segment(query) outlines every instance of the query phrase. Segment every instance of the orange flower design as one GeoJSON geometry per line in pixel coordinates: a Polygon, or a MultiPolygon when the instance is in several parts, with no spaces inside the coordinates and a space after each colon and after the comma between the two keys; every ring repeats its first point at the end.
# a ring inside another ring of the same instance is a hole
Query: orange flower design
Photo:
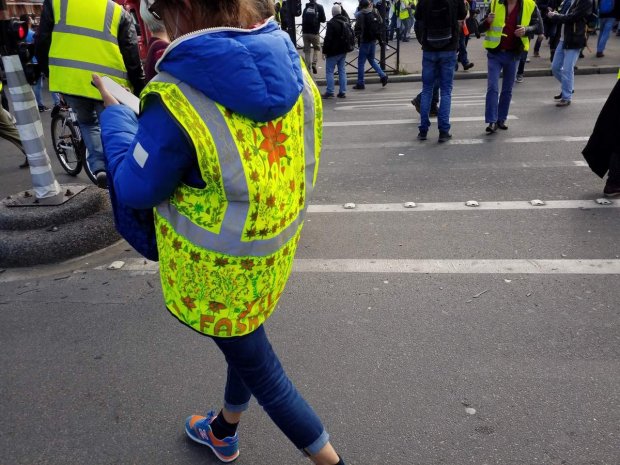
{"type": "Polygon", "coordinates": [[[282,132],[282,119],[274,126],[273,122],[269,122],[266,126],[259,127],[264,137],[264,139],[259,147],[259,149],[267,152],[270,169],[275,163],[279,169],[280,167],[280,159],[287,156],[286,148],[282,145],[288,138],[288,136],[282,132]]]}

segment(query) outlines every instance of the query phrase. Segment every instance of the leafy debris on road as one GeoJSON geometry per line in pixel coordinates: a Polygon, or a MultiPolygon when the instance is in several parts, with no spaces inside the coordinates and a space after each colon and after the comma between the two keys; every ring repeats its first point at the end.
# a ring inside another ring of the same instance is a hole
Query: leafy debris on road
{"type": "Polygon", "coordinates": [[[114,261],[109,265],[107,269],[110,270],[115,270],[120,269],[124,266],[125,262],[123,261],[114,261]]]}
{"type": "Polygon", "coordinates": [[[475,299],[478,298],[484,294],[490,291],[488,290],[490,289],[487,289],[471,297],[475,299]]]}

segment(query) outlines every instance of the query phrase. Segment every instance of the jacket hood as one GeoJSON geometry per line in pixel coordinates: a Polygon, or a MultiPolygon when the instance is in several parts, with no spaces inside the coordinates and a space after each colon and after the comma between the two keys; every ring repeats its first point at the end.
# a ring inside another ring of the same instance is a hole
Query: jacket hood
{"type": "Polygon", "coordinates": [[[156,69],[167,73],[204,93],[210,99],[239,114],[260,122],[270,121],[284,115],[294,106],[304,87],[303,75],[299,56],[288,35],[279,29],[272,19],[252,30],[232,28],[213,28],[185,35],[172,42],[157,64],[156,69]]]}

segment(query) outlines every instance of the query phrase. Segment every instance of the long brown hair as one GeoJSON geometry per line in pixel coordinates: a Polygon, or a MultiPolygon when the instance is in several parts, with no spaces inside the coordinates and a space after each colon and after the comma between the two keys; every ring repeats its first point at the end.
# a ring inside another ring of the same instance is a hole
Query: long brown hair
{"type": "Polygon", "coordinates": [[[167,22],[171,18],[180,17],[189,30],[181,31],[183,34],[207,28],[222,27],[228,27],[247,28],[259,22],[261,19],[256,7],[256,0],[158,0],[163,3],[164,19],[169,30],[174,28],[167,22]],[[186,3],[191,6],[187,9],[186,3]]]}

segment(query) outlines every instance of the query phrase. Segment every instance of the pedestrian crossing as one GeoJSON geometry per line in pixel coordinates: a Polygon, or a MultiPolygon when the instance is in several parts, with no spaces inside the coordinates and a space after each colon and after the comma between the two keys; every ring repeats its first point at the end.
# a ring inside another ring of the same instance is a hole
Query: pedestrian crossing
{"type": "MultiPolygon", "coordinates": [[[[305,253],[295,262],[294,273],[313,273],[492,274],[501,273],[544,274],[620,274],[619,250],[611,238],[606,258],[578,255],[579,244],[590,241],[586,233],[553,229],[553,222],[545,222],[545,231],[535,218],[561,218],[563,230],[574,221],[580,231],[589,231],[599,221],[603,228],[602,237],[620,227],[620,199],[602,199],[602,184],[590,171],[579,153],[588,139],[589,128],[581,123],[577,132],[566,120],[560,125],[538,125],[531,106],[516,107],[508,119],[520,122],[517,129],[492,136],[456,137],[446,144],[422,143],[415,140],[418,118],[400,118],[402,111],[395,111],[390,118],[378,119],[372,111],[360,112],[353,118],[342,120],[341,115],[363,104],[375,108],[406,103],[408,113],[413,110],[408,98],[412,92],[408,89],[355,98],[355,102],[337,102],[336,108],[344,108],[343,113],[325,112],[325,135],[318,182],[306,218],[313,228],[306,228],[302,241],[311,244],[312,253],[305,253]],[[519,224],[518,230],[559,237],[572,247],[571,259],[550,260],[544,256],[492,258],[482,249],[471,257],[466,244],[444,256],[425,257],[407,256],[398,257],[364,256],[364,245],[353,241],[334,230],[330,237],[344,257],[322,256],[321,237],[313,236],[311,231],[329,231],[345,222],[369,241],[389,243],[390,239],[376,232],[377,217],[387,224],[397,224],[415,236],[420,225],[437,230],[434,240],[440,244],[448,234],[475,235],[475,230],[459,231],[460,227],[471,228],[472,218],[479,222],[475,227],[482,231],[494,222],[519,224]],[[447,189],[438,197],[429,196],[441,191],[446,179],[456,183],[457,189],[447,189]],[[357,127],[380,128],[351,136],[347,133],[357,127]],[[506,192],[502,185],[518,187],[506,192]],[[477,206],[467,206],[469,200],[477,201],[477,206]],[[519,192],[519,196],[510,198],[510,192],[519,192]],[[445,233],[446,221],[452,233],[445,233]],[[495,198],[488,193],[497,188],[495,198]],[[506,176],[504,182],[494,180],[506,176]]],[[[118,258],[124,263],[115,270],[108,270],[110,263],[94,260],[86,269],[101,272],[157,273],[157,263],[130,256],[118,258]]],[[[473,103],[483,100],[484,93],[473,91],[455,95],[454,102],[473,103]]],[[[451,118],[453,122],[481,122],[483,117],[470,115],[451,118]]],[[[0,274],[0,282],[17,278],[11,271],[0,274]]]]}

